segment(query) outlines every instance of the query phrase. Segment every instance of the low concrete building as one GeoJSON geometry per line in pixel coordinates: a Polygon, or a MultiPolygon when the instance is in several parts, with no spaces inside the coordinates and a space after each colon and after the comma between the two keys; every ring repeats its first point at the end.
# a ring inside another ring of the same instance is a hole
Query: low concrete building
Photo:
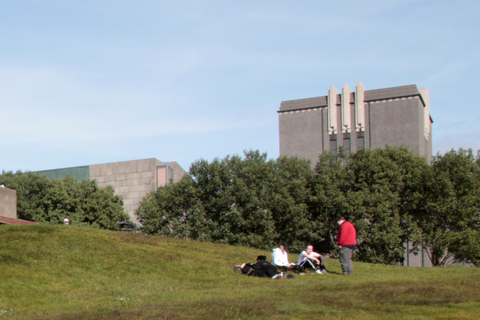
{"type": "MultiPolygon", "coordinates": [[[[397,265],[412,267],[433,267],[430,257],[430,251],[428,247],[421,245],[416,249],[411,242],[407,242],[404,244],[405,252],[403,256],[403,261],[397,265]]],[[[443,265],[452,265],[470,267],[475,267],[475,265],[471,263],[458,261],[456,260],[454,255],[447,254],[442,258],[446,258],[443,265]]]]}
{"type": "Polygon", "coordinates": [[[0,225],[12,224],[29,225],[34,225],[38,223],[20,219],[17,218],[17,194],[16,190],[9,189],[2,185],[0,187],[0,225]]]}
{"type": "Polygon", "coordinates": [[[112,186],[118,194],[123,197],[125,211],[128,213],[132,221],[138,223],[135,211],[138,208],[141,201],[149,192],[157,190],[160,186],[165,186],[170,183],[179,181],[187,172],[175,162],[163,162],[154,158],[83,166],[39,171],[35,172],[54,179],[62,179],[68,175],[76,178],[80,180],[84,179],[95,180],[100,187],[112,186]]]}
{"type": "Polygon", "coordinates": [[[17,194],[16,190],[9,189],[2,185],[1,187],[0,185],[0,216],[11,218],[17,218],[17,194]]]}

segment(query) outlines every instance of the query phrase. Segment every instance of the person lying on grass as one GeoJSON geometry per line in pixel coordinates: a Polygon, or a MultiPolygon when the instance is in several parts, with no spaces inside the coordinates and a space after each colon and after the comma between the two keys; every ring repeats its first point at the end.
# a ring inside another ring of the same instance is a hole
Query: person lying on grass
{"type": "Polygon", "coordinates": [[[251,276],[265,277],[269,277],[273,279],[288,278],[293,278],[293,276],[288,274],[279,273],[276,267],[271,264],[270,262],[266,261],[266,256],[261,255],[257,257],[257,262],[254,264],[248,263],[244,263],[240,265],[235,265],[233,269],[235,272],[251,276]]]}

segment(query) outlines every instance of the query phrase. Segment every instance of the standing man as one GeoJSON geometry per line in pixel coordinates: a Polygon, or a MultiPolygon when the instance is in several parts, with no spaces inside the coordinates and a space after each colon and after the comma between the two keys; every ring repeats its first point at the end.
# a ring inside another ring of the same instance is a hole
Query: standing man
{"type": "Polygon", "coordinates": [[[305,271],[304,270],[301,266],[299,266],[294,263],[290,263],[288,259],[288,255],[287,251],[288,247],[288,243],[284,241],[284,242],[281,243],[280,247],[273,249],[272,256],[272,264],[280,270],[288,272],[289,271],[293,271],[301,275],[303,275],[305,271]]]}
{"type": "Polygon", "coordinates": [[[337,217],[337,222],[340,226],[337,237],[337,241],[340,248],[339,253],[339,259],[341,266],[343,275],[352,275],[353,271],[353,266],[351,258],[353,252],[356,248],[356,231],[355,227],[342,216],[337,217]]]}

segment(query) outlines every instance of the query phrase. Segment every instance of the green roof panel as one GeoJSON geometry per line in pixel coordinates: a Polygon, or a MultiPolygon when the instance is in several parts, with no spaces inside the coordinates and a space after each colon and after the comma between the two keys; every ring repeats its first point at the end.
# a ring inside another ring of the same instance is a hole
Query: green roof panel
{"type": "Polygon", "coordinates": [[[69,175],[73,177],[79,179],[77,180],[89,179],[89,166],[79,166],[81,167],[76,167],[57,169],[38,171],[34,172],[45,176],[48,178],[53,179],[62,179],[69,175]]]}

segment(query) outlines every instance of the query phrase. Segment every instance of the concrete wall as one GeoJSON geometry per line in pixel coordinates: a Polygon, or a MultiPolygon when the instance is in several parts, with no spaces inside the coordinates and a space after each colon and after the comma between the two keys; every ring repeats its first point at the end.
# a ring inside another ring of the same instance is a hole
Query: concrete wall
{"type": "Polygon", "coordinates": [[[431,261],[430,260],[426,249],[422,248],[417,252],[414,249],[411,242],[406,242],[404,246],[406,250],[404,254],[404,260],[402,265],[404,266],[417,267],[432,267],[431,261]]]}
{"type": "Polygon", "coordinates": [[[115,193],[123,197],[125,211],[129,214],[132,221],[138,223],[135,211],[138,207],[141,201],[149,192],[157,190],[159,186],[157,171],[157,167],[167,167],[167,182],[171,181],[176,182],[182,178],[185,172],[179,165],[174,162],[162,162],[154,158],[146,159],[94,165],[91,165],[89,169],[91,180],[95,179],[98,185],[102,187],[111,186],[115,189],[115,193]]]}
{"type": "MultiPolygon", "coordinates": [[[[433,266],[429,257],[429,253],[428,248],[422,247],[415,251],[411,242],[404,243],[404,247],[406,250],[404,256],[404,262],[399,264],[403,266],[416,267],[431,267],[433,266]]],[[[459,262],[455,261],[455,257],[453,256],[446,259],[445,265],[452,265],[470,267],[475,267],[475,265],[464,262],[459,262]]]]}
{"type": "Polygon", "coordinates": [[[326,112],[325,108],[318,108],[314,109],[308,109],[300,111],[293,111],[279,114],[280,142],[280,155],[297,156],[309,159],[313,167],[317,162],[319,156],[324,149],[323,142],[324,134],[323,119],[322,114],[326,112]]]}
{"type": "MultiPolygon", "coordinates": [[[[389,101],[380,101],[370,103],[369,115],[370,119],[371,141],[371,148],[384,148],[386,144],[398,146],[403,145],[413,151],[418,153],[419,149],[419,130],[418,125],[421,121],[418,118],[418,101],[409,98],[409,100],[389,101]]],[[[423,116],[421,120],[423,121],[423,116]]]]}
{"type": "Polygon", "coordinates": [[[386,145],[397,146],[404,146],[415,153],[425,156],[430,163],[431,159],[431,140],[427,141],[424,134],[424,107],[419,96],[399,99],[376,101],[369,103],[370,145],[371,148],[380,148],[386,145]]]}
{"type": "Polygon", "coordinates": [[[3,216],[11,218],[17,218],[17,194],[16,190],[9,189],[4,187],[0,187],[0,216],[3,216]]]}
{"type": "Polygon", "coordinates": [[[173,176],[171,177],[173,180],[173,182],[178,182],[186,173],[186,172],[178,163],[174,162],[164,162],[173,169],[173,176]]]}

